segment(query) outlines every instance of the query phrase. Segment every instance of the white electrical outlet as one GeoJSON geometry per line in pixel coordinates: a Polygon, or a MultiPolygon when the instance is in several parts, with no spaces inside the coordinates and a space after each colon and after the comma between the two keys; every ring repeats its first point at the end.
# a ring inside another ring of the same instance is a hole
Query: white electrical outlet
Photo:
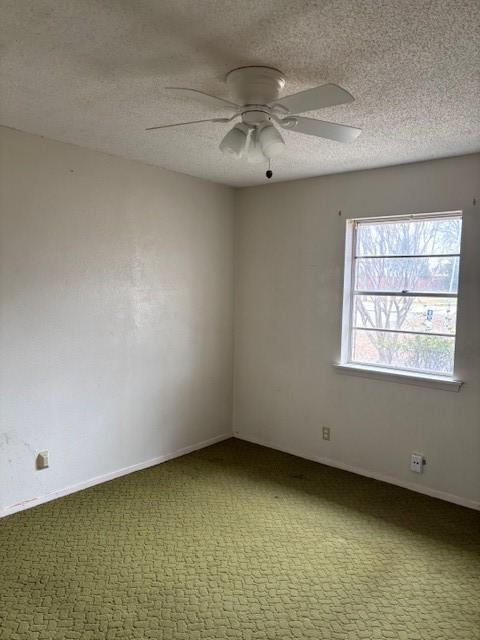
{"type": "Polygon", "coordinates": [[[49,452],[47,451],[43,451],[38,453],[36,461],[36,465],[38,470],[41,470],[49,467],[49,452]]]}
{"type": "Polygon", "coordinates": [[[323,440],[329,441],[330,439],[330,428],[328,427],[323,426],[322,429],[322,436],[323,440]]]}
{"type": "Polygon", "coordinates": [[[417,473],[422,473],[425,462],[424,458],[422,454],[413,453],[411,454],[410,465],[410,470],[417,473]]]}

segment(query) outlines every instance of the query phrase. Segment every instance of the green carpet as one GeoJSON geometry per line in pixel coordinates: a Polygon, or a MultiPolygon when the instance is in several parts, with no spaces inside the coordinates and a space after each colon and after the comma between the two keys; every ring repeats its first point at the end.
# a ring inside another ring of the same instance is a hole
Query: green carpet
{"type": "Polygon", "coordinates": [[[480,638],[480,513],[254,445],[232,440],[0,520],[0,640],[97,640],[132,639],[185,640],[380,639],[471,640],[480,638]]]}

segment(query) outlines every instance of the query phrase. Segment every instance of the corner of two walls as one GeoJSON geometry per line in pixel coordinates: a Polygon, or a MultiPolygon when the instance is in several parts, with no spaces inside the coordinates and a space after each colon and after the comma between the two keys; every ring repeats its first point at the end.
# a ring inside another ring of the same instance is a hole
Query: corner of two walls
{"type": "Polygon", "coordinates": [[[480,334],[477,328],[480,316],[480,154],[247,188],[235,193],[235,308],[234,407],[233,430],[235,436],[475,508],[480,508],[480,334]],[[456,374],[466,382],[459,393],[338,374],[331,365],[339,359],[342,303],[345,224],[347,218],[456,210],[463,210],[463,230],[456,354],[456,374]],[[423,452],[428,462],[421,476],[408,470],[411,452],[423,452]],[[331,428],[331,441],[322,440],[322,425],[331,428]]]}
{"type": "Polygon", "coordinates": [[[480,501],[480,353],[477,327],[480,310],[478,279],[480,237],[478,208],[472,207],[472,196],[479,193],[480,155],[235,190],[171,172],[0,127],[0,268],[1,342],[0,385],[0,516],[13,512],[187,452],[232,435],[476,507],[480,501]],[[331,366],[339,350],[345,218],[462,208],[465,224],[456,361],[467,385],[459,394],[337,375],[331,366]],[[407,459],[412,450],[422,451],[429,459],[424,476],[412,485],[407,459]],[[36,452],[50,451],[50,469],[35,470],[36,452]],[[321,440],[322,424],[332,428],[332,441],[321,440]]]}

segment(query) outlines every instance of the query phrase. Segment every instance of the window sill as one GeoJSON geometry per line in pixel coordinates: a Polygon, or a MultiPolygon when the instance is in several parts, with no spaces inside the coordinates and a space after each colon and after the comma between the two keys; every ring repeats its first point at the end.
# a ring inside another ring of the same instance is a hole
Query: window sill
{"type": "Polygon", "coordinates": [[[385,369],[354,364],[333,364],[338,373],[353,375],[380,380],[390,381],[449,391],[458,392],[463,384],[463,381],[441,376],[422,374],[385,369]]]}

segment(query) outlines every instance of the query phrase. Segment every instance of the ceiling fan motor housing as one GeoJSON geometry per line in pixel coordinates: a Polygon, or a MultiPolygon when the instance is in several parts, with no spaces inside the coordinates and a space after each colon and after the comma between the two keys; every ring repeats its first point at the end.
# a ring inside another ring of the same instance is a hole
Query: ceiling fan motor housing
{"type": "Polygon", "coordinates": [[[227,74],[226,81],[230,89],[232,96],[242,105],[266,105],[278,99],[281,91],[285,84],[285,77],[283,73],[277,69],[269,67],[259,66],[247,66],[235,69],[227,74]]]}

